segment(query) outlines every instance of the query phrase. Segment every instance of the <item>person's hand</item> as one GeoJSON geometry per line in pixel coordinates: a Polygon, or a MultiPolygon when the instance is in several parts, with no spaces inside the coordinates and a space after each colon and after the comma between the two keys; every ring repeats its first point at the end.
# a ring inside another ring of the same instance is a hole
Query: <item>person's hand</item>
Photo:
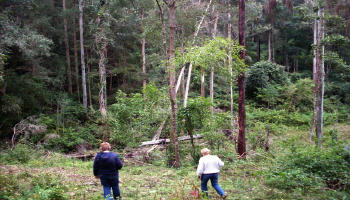
{"type": "Polygon", "coordinates": [[[99,176],[95,176],[96,179],[99,179],[99,176]]]}

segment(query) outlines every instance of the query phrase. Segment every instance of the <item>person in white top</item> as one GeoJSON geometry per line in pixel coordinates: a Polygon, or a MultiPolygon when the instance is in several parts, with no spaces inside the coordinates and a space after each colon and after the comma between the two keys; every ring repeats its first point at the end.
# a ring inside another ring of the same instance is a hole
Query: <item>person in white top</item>
{"type": "Polygon", "coordinates": [[[201,150],[201,154],[204,156],[200,158],[199,163],[197,169],[197,175],[198,177],[201,181],[201,189],[205,194],[208,198],[208,189],[207,184],[210,179],[211,183],[211,184],[219,195],[224,199],[226,199],[227,195],[225,194],[223,190],[218,183],[218,179],[219,175],[220,167],[224,166],[224,162],[221,161],[218,157],[214,155],[210,155],[210,150],[206,148],[205,148],[201,150]]]}

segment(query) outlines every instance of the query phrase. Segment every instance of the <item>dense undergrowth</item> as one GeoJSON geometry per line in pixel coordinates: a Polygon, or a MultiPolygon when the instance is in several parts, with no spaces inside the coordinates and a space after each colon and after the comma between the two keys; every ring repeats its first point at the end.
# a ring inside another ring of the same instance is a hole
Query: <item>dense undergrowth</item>
{"type": "MultiPolygon", "coordinates": [[[[213,154],[219,155],[225,163],[220,175],[220,182],[222,186],[229,195],[229,199],[350,199],[350,179],[349,124],[340,124],[336,129],[332,126],[327,127],[322,149],[317,148],[315,144],[307,142],[308,132],[289,128],[284,134],[273,134],[271,141],[271,147],[269,152],[265,152],[261,146],[257,145],[254,150],[252,145],[248,146],[248,153],[247,160],[238,160],[232,142],[223,142],[219,148],[214,148],[213,154]]],[[[42,148],[23,144],[18,144],[14,150],[3,149],[1,153],[0,166],[0,182],[1,186],[0,199],[100,199],[102,195],[102,190],[98,180],[92,176],[92,161],[82,161],[68,158],[64,155],[47,151],[42,148]]],[[[168,168],[166,164],[165,150],[157,149],[151,153],[151,158],[142,164],[125,159],[125,167],[120,171],[121,189],[124,199],[194,199],[193,192],[200,188],[200,183],[195,174],[195,166],[190,155],[191,147],[190,143],[181,143],[181,150],[183,166],[179,169],[168,168]]],[[[196,145],[209,145],[204,140],[196,141],[196,145]]],[[[210,195],[215,199],[217,194],[210,188],[210,195]]]]}
{"type": "MultiPolygon", "coordinates": [[[[179,170],[169,167],[171,152],[168,147],[159,147],[146,157],[139,157],[135,160],[125,159],[125,167],[121,172],[121,186],[124,199],[194,199],[193,195],[199,188],[199,182],[194,172],[200,156],[199,151],[203,146],[208,147],[226,162],[221,174],[220,183],[229,195],[229,199],[350,199],[350,155],[349,151],[350,133],[350,110],[347,97],[340,93],[336,95],[326,96],[324,107],[324,121],[325,127],[321,149],[315,146],[315,138],[309,136],[310,123],[312,116],[312,81],[302,74],[300,76],[284,73],[281,66],[265,62],[254,64],[248,72],[247,87],[247,125],[246,130],[247,160],[238,160],[235,148],[235,132],[231,133],[232,128],[231,117],[235,125],[236,116],[232,116],[229,111],[230,103],[226,91],[216,90],[214,105],[206,98],[198,97],[196,93],[191,94],[186,108],[180,106],[177,114],[178,126],[178,135],[189,135],[202,134],[203,138],[192,142],[181,142],[180,149],[182,166],[179,170]],[[215,107],[214,115],[210,113],[210,105],[215,107]]],[[[56,112],[43,112],[36,116],[36,121],[48,128],[43,132],[18,135],[16,148],[11,151],[6,143],[2,147],[0,161],[0,199],[100,199],[102,192],[99,182],[92,175],[92,161],[80,161],[67,158],[64,154],[75,152],[95,151],[102,140],[103,126],[99,112],[93,108],[86,110],[69,96],[63,95],[58,101],[56,112]]],[[[168,88],[160,88],[151,83],[139,93],[126,93],[118,91],[108,107],[107,128],[113,148],[123,156],[128,152],[139,151],[138,146],[142,141],[151,140],[164,121],[164,125],[160,137],[169,138],[169,109],[168,88]]],[[[215,192],[211,190],[211,196],[215,197],[215,192]]],[[[234,95],[236,103],[238,96],[234,95]]],[[[181,99],[177,104],[182,105],[181,99]]]]}

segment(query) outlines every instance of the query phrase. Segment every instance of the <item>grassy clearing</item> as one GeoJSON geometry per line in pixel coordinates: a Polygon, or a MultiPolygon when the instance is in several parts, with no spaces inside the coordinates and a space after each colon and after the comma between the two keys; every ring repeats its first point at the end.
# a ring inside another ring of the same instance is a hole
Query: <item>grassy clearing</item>
{"type": "MultiPolygon", "coordinates": [[[[0,162],[0,199],[102,199],[102,189],[99,181],[92,176],[92,161],[82,161],[68,158],[64,155],[35,149],[30,152],[30,159],[22,163],[11,159],[7,150],[2,150],[0,162]]],[[[287,154],[291,146],[297,143],[310,145],[307,141],[307,131],[297,130],[290,130],[282,135],[276,135],[271,138],[271,150],[267,153],[260,148],[248,151],[248,157],[246,161],[237,160],[234,152],[233,145],[227,143],[220,151],[215,151],[226,163],[220,174],[220,184],[228,194],[230,199],[345,199],[349,197],[347,193],[331,189],[322,184],[305,187],[301,185],[289,190],[279,189],[266,183],[266,172],[272,168],[278,166],[278,161],[287,154]]],[[[194,199],[190,192],[200,188],[200,183],[195,174],[196,166],[192,165],[188,157],[183,160],[183,167],[179,169],[168,168],[164,165],[165,157],[162,151],[156,151],[153,155],[157,155],[150,165],[146,163],[142,165],[126,161],[125,166],[120,172],[120,185],[123,198],[132,200],[141,199],[147,200],[158,199],[194,199]]],[[[349,141],[350,125],[342,124],[337,127],[337,137],[349,141]]],[[[219,199],[211,186],[209,188],[211,199],[219,199]]],[[[335,127],[326,127],[325,133],[329,132],[335,127]]],[[[332,136],[325,134],[325,138],[332,136]]]]}

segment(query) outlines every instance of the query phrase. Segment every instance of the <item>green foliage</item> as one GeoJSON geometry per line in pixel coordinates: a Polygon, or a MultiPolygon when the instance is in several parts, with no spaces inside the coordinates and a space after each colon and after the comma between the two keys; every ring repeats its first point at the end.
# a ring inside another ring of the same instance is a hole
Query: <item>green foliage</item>
{"type": "Polygon", "coordinates": [[[69,199],[67,195],[63,193],[67,192],[67,188],[59,183],[57,180],[48,174],[43,174],[38,176],[36,175],[29,174],[26,172],[16,175],[11,175],[13,174],[8,175],[0,174],[0,183],[4,183],[3,186],[5,186],[0,192],[0,199],[28,199],[49,200],[64,200],[69,199]],[[27,188],[32,188],[28,191],[27,188]]]}
{"type": "MultiPolygon", "coordinates": [[[[189,135],[193,138],[193,133],[195,129],[201,129],[204,125],[210,115],[209,108],[211,104],[210,99],[208,98],[198,97],[195,99],[188,99],[187,107],[181,107],[178,112],[178,123],[183,130],[189,135]]],[[[197,164],[201,156],[198,149],[193,143],[191,154],[193,161],[194,164],[197,164]]]]}
{"type": "MultiPolygon", "coordinates": [[[[256,63],[252,66],[251,66],[247,72],[246,90],[247,94],[249,97],[253,97],[257,96],[257,92],[262,89],[267,87],[270,85],[280,85],[282,86],[290,83],[290,81],[287,74],[284,70],[284,67],[280,65],[270,62],[266,61],[263,61],[256,63]]],[[[267,89],[267,90],[271,90],[274,88],[269,88],[271,89],[267,89]]],[[[264,92],[267,93],[267,91],[264,92]]]]}
{"type": "Polygon", "coordinates": [[[209,108],[211,104],[210,99],[208,98],[198,97],[194,99],[188,99],[188,102],[186,107],[181,107],[178,112],[178,123],[181,124],[181,128],[185,128],[184,129],[188,134],[192,134],[194,130],[195,129],[199,129],[203,127],[204,122],[206,122],[206,120],[210,115],[209,108]]]}
{"type": "Polygon", "coordinates": [[[100,141],[97,139],[99,135],[95,132],[97,132],[97,127],[93,126],[87,126],[85,127],[79,127],[75,128],[71,127],[67,128],[60,128],[56,130],[56,136],[52,138],[51,138],[44,144],[46,148],[64,152],[66,153],[74,151],[76,151],[79,146],[82,145],[86,145],[91,148],[93,147],[97,147],[100,141]]]}
{"type": "Polygon", "coordinates": [[[295,84],[290,84],[282,89],[283,91],[283,95],[285,98],[286,108],[287,106],[288,110],[293,111],[298,110],[303,112],[308,111],[309,111],[313,108],[312,105],[313,94],[312,91],[314,84],[313,84],[311,79],[305,78],[307,79],[302,79],[298,80],[295,84]]]}
{"type": "Polygon", "coordinates": [[[13,150],[9,149],[2,155],[0,160],[2,163],[6,161],[6,162],[11,163],[23,163],[21,164],[27,163],[30,159],[34,159],[37,154],[36,154],[34,150],[27,145],[19,143],[20,144],[17,144],[13,150]]]}
{"type": "Polygon", "coordinates": [[[111,128],[111,142],[118,145],[118,148],[123,148],[127,146],[138,146],[139,142],[150,139],[155,133],[162,121],[166,119],[168,112],[166,109],[169,104],[166,88],[159,89],[153,84],[148,84],[146,88],[143,90],[143,94],[137,93],[128,95],[119,90],[116,97],[117,102],[109,107],[109,124],[111,128]]]}
{"type": "Polygon", "coordinates": [[[219,149],[224,146],[224,144],[227,139],[225,135],[222,131],[223,129],[227,129],[231,130],[231,123],[230,125],[231,114],[228,112],[223,112],[221,113],[217,113],[213,115],[209,118],[206,121],[203,128],[200,131],[204,138],[207,141],[211,148],[211,150],[219,149]]]}
{"type": "Polygon", "coordinates": [[[349,182],[350,176],[349,177],[350,161],[350,154],[343,144],[339,143],[333,143],[333,146],[328,146],[323,148],[299,146],[279,161],[279,165],[269,170],[266,175],[266,182],[269,186],[281,189],[290,190],[297,188],[303,188],[304,192],[308,191],[310,189],[315,189],[319,187],[326,186],[329,188],[334,189],[348,191],[350,186],[349,182]]]}
{"type": "Polygon", "coordinates": [[[232,59],[232,66],[233,72],[237,75],[245,71],[247,67],[243,59],[240,58],[240,53],[244,48],[237,43],[227,38],[216,37],[216,38],[205,42],[204,46],[191,46],[186,49],[186,53],[183,55],[179,49],[176,53],[175,63],[177,66],[181,66],[185,63],[192,63],[194,67],[200,67],[206,69],[210,67],[218,68],[218,71],[224,72],[224,74],[229,74],[228,60],[230,56],[232,59]]]}

